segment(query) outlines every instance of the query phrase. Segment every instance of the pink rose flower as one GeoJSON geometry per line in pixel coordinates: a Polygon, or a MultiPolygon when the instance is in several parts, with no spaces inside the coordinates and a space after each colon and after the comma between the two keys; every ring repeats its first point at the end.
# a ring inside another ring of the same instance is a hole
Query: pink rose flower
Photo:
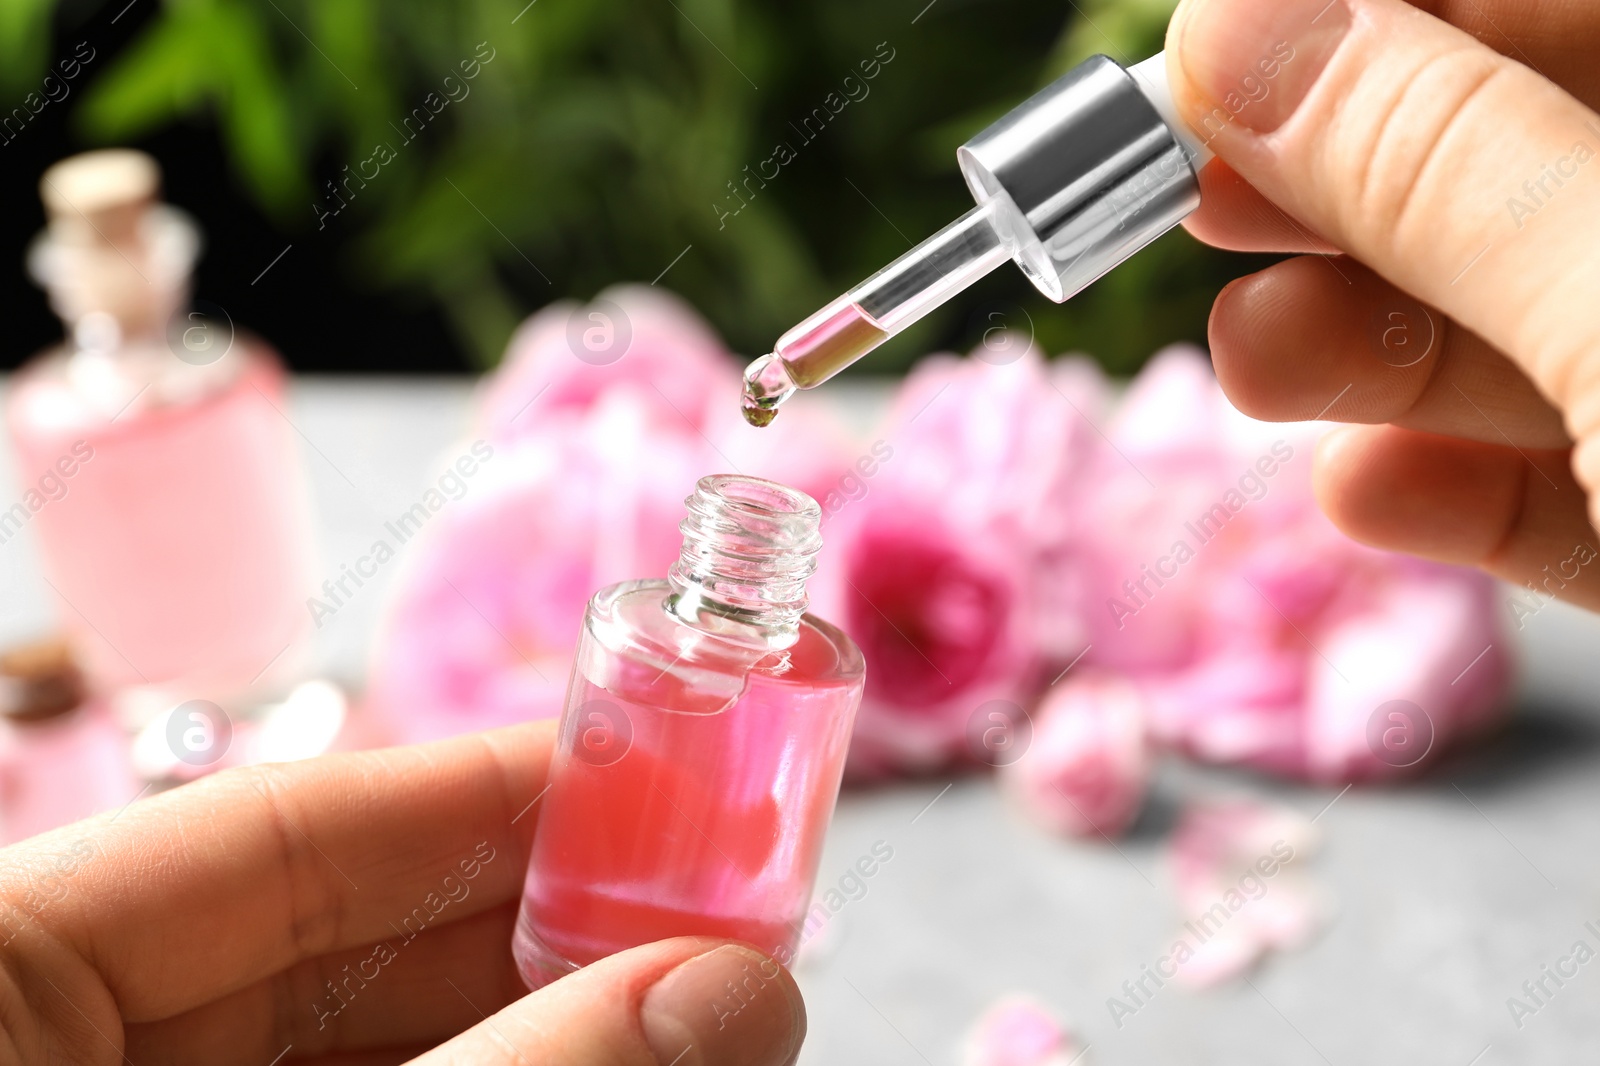
{"type": "Polygon", "coordinates": [[[500,367],[486,378],[479,400],[482,427],[493,444],[563,427],[570,418],[585,416],[601,399],[623,391],[632,393],[657,432],[698,434],[727,412],[737,412],[741,369],[716,334],[692,308],[666,290],[625,284],[605,290],[588,306],[560,300],[528,318],[513,335],[500,367]]]}
{"type": "Polygon", "coordinates": [[[963,1066],[1068,1066],[1080,1053],[1076,1039],[1046,1008],[1030,997],[1010,995],[991,1006],[977,1021],[967,1035],[962,1057],[963,1066]]]}
{"type": "Polygon", "coordinates": [[[1319,429],[1309,424],[1268,425],[1250,420],[1229,407],[1199,353],[1178,348],[1158,355],[1132,387],[1107,436],[1129,475],[1101,478],[1093,507],[1104,520],[1086,540],[1095,579],[1089,612],[1093,651],[1084,663],[1119,669],[1138,684],[1149,702],[1152,736],[1208,761],[1244,763],[1279,773],[1330,781],[1389,776],[1423,764],[1446,745],[1485,729],[1501,712],[1511,676],[1509,654],[1488,578],[1475,571],[1429,563],[1356,545],[1335,530],[1315,506],[1308,467],[1319,429]]]}
{"type": "MultiPolygon", "coordinates": [[[[1248,548],[1248,537],[1239,534],[1199,548],[1190,527],[1214,506],[1258,456],[1234,441],[1244,417],[1233,410],[1219,390],[1205,357],[1196,349],[1179,346],[1159,352],[1131,384],[1112,417],[1105,421],[1105,437],[1080,506],[1096,515],[1080,545],[1088,561],[1089,586],[1085,592],[1090,662],[1133,671],[1164,669],[1190,661],[1201,632],[1201,608],[1209,591],[1199,573],[1227,567],[1225,557],[1248,548]]],[[[1277,492],[1285,477],[1266,483],[1277,492]]]]}
{"type": "Polygon", "coordinates": [[[369,706],[401,742],[412,742],[560,714],[584,607],[596,590],[621,580],[664,576],[679,550],[683,500],[716,459],[699,436],[650,435],[646,401],[634,390],[604,394],[588,417],[571,421],[567,436],[534,436],[501,447],[474,478],[466,495],[435,516],[412,546],[375,647],[370,675],[369,706]]]}
{"type": "Polygon", "coordinates": [[[1503,719],[1514,672],[1512,652],[1502,626],[1494,582],[1480,573],[1390,557],[1394,570],[1370,595],[1359,616],[1332,620],[1320,637],[1323,653],[1342,670],[1317,671],[1308,687],[1305,762],[1301,772],[1312,779],[1334,782],[1386,777],[1428,766],[1438,753],[1493,728],[1503,719]]]}
{"type": "Polygon", "coordinates": [[[974,756],[966,742],[969,720],[993,699],[1020,705],[1031,700],[1046,656],[1055,647],[1076,645],[1075,615],[1052,614],[1060,600],[1044,593],[1041,574],[1073,533],[1072,472],[1083,462],[1090,431],[1036,353],[1030,350],[1008,366],[944,357],[925,360],[906,382],[880,435],[892,452],[861,496],[831,518],[812,603],[819,614],[837,621],[861,646],[869,664],[866,694],[858,717],[850,765],[853,775],[927,769],[974,756]]]}
{"type": "Polygon", "coordinates": [[[703,473],[733,471],[771,478],[819,496],[839,478],[849,451],[848,437],[818,403],[795,399],[772,427],[751,428],[740,415],[741,362],[692,307],[668,291],[642,285],[621,285],[604,290],[589,305],[562,300],[529,317],[514,334],[501,366],[486,378],[479,395],[479,427],[489,442],[508,444],[584,432],[580,427],[602,403],[618,404],[625,396],[638,427],[609,449],[617,455],[626,447],[643,451],[664,438],[693,438],[693,445],[705,449],[703,473]]]}
{"type": "Polygon", "coordinates": [[[1390,777],[1424,766],[1449,746],[1484,731],[1502,715],[1511,676],[1510,648],[1502,632],[1492,581],[1479,573],[1366,549],[1341,538],[1312,506],[1307,506],[1300,524],[1265,535],[1251,556],[1212,583],[1214,601],[1202,614],[1207,626],[1190,663],[1167,674],[1145,678],[1157,734],[1209,761],[1248,763],[1274,772],[1331,782],[1390,777]]]}
{"type": "Polygon", "coordinates": [[[1028,614],[1028,570],[1025,555],[1015,538],[1000,539],[918,499],[899,502],[885,490],[864,500],[842,544],[837,541],[826,564],[841,570],[843,611],[832,614],[861,647],[869,665],[867,691],[857,717],[850,759],[853,774],[887,770],[929,770],[962,756],[967,722],[980,705],[995,699],[1015,704],[1027,699],[1036,680],[1039,657],[1028,614]]]}
{"type": "Polygon", "coordinates": [[[1032,716],[1032,741],[1015,761],[1001,761],[1000,782],[1031,817],[1056,833],[1094,838],[1117,836],[1133,822],[1141,808],[1150,772],[1151,759],[1145,733],[1146,704],[1136,686],[1116,676],[1088,673],[1062,681],[1047,692],[1032,716]]]}

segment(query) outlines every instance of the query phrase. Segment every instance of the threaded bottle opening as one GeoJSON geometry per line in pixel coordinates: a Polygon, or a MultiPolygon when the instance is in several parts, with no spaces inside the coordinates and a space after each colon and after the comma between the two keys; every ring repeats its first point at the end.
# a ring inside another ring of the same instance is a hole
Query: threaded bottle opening
{"type": "Polygon", "coordinates": [[[687,515],[679,525],[684,538],[679,559],[671,566],[668,577],[673,592],[668,608],[682,620],[739,640],[747,640],[774,648],[789,646],[798,638],[799,623],[808,605],[804,584],[814,572],[821,543],[819,505],[809,495],[774,481],[720,473],[702,478],[686,501],[687,515]]]}

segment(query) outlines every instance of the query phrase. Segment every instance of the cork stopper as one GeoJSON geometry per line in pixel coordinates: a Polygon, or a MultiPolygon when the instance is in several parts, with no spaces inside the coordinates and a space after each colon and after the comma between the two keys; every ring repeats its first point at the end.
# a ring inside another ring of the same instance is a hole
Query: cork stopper
{"type": "Polygon", "coordinates": [[[69,645],[62,639],[48,639],[12,648],[0,654],[0,716],[17,723],[38,723],[62,716],[79,706],[87,696],[84,681],[69,645]]]}
{"type": "Polygon", "coordinates": [[[146,153],[128,149],[108,149],[79,154],[55,164],[44,173],[38,186],[50,223],[29,252],[30,273],[49,292],[53,308],[83,342],[109,350],[135,337],[160,342],[172,316],[187,303],[190,275],[199,250],[198,228],[180,211],[160,202],[161,174],[158,163],[146,153]]]}
{"type": "Polygon", "coordinates": [[[138,241],[139,222],[160,197],[161,171],[155,160],[145,153],[129,149],[106,149],[76,155],[51,166],[40,179],[40,193],[53,230],[85,242],[97,240],[118,245],[138,241]]]}

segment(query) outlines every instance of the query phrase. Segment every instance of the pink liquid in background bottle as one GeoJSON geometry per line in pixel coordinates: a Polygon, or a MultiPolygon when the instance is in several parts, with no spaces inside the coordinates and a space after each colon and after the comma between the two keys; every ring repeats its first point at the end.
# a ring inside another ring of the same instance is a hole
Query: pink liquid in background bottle
{"type": "Polygon", "coordinates": [[[57,597],[60,617],[96,692],[150,685],[181,699],[230,700],[294,662],[293,650],[310,629],[304,602],[311,562],[309,509],[284,400],[284,372],[273,352],[214,317],[181,314],[199,239],[187,219],[154,200],[160,176],[147,156],[115,150],[80,156],[51,168],[42,186],[52,224],[33,250],[32,265],[72,332],[68,343],[41,356],[15,375],[5,409],[25,497],[0,513],[0,541],[29,528],[40,546],[45,577],[57,597]]]}
{"type": "Polygon", "coordinates": [[[522,977],[534,989],[615,951],[679,935],[710,935],[747,941],[787,964],[799,939],[865,676],[860,652],[843,632],[805,613],[804,580],[813,571],[821,509],[801,492],[757,479],[721,475],[704,479],[688,502],[683,555],[666,581],[629,582],[598,592],[587,611],[535,841],[513,946],[522,977]]]}
{"type": "Polygon", "coordinates": [[[179,682],[216,699],[248,684],[305,631],[308,618],[302,597],[307,586],[306,507],[295,470],[292,432],[277,410],[283,403],[283,372],[272,355],[238,339],[227,357],[239,363],[235,379],[217,392],[176,405],[139,411],[108,422],[85,410],[63,421],[59,383],[47,371],[19,375],[10,398],[8,414],[23,484],[37,490],[39,479],[53,473],[44,505],[32,517],[48,579],[61,603],[61,619],[84,659],[95,688],[104,691],[130,685],[179,682]]]}

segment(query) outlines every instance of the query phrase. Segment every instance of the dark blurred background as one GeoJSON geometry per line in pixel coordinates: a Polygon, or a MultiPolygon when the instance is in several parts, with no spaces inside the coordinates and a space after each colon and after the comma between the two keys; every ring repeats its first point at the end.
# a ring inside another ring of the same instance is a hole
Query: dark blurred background
{"type": "MultiPolygon", "coordinates": [[[[167,198],[197,216],[208,239],[195,291],[274,343],[297,371],[462,373],[494,364],[518,319],[557,297],[586,298],[612,282],[653,279],[689,298],[741,353],[764,352],[781,331],[971,206],[953,160],[956,146],[1051,78],[1095,51],[1129,62],[1156,51],[1174,0],[1080,0],[1061,7],[1014,0],[826,0],[803,4],[724,0],[109,0],[2,0],[0,13],[0,147],[0,276],[8,322],[0,366],[13,367],[61,331],[23,269],[25,247],[44,222],[35,187],[46,165],[77,150],[116,143],[145,148],[164,164],[167,198]],[[783,142],[795,153],[768,182],[746,181],[783,142]],[[820,133],[797,129],[816,108],[830,117],[820,133]]],[[[1049,304],[1014,270],[1005,268],[868,359],[865,372],[894,373],[931,348],[969,349],[994,324],[1032,330],[1045,351],[1088,350],[1114,371],[1130,372],[1165,342],[1204,339],[1206,312],[1218,287],[1259,260],[1205,249],[1176,231],[1065,306],[1049,304]]]]}

